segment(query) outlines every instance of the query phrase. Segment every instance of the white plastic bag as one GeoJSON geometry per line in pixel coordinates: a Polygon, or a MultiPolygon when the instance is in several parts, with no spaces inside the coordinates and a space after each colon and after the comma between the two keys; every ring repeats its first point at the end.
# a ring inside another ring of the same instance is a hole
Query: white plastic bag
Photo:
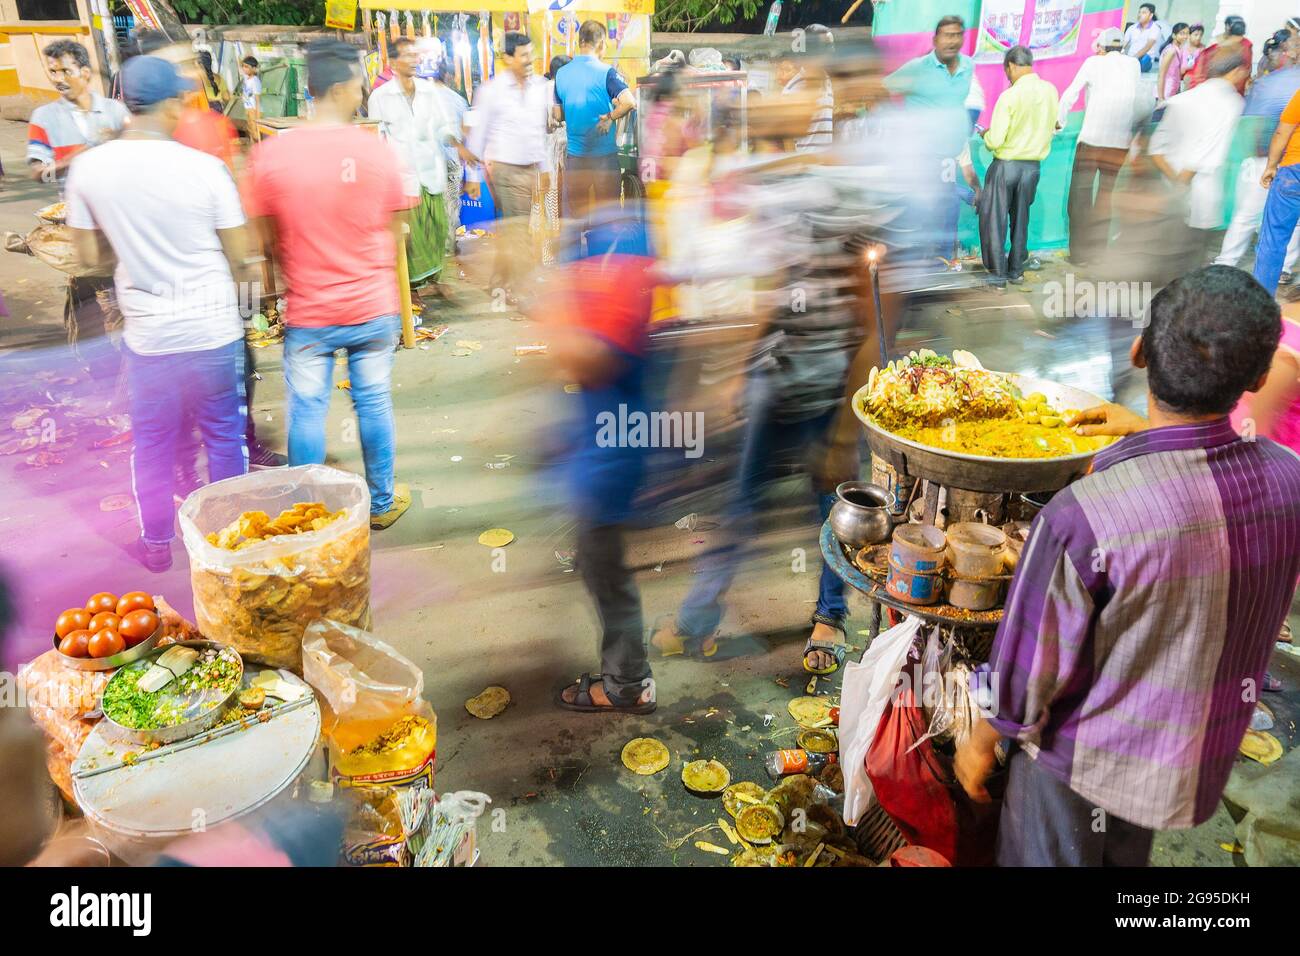
{"type": "Polygon", "coordinates": [[[205,638],[233,645],[243,656],[273,667],[285,667],[301,674],[301,642],[305,629],[314,621],[326,619],[362,628],[369,627],[370,570],[369,565],[369,494],[363,477],[319,464],[258,471],[210,484],[190,494],[178,512],[184,543],[189,556],[196,622],[205,638]],[[263,511],[274,519],[281,511],[305,502],[321,502],[329,512],[344,511],[344,516],[319,530],[270,537],[239,551],[217,547],[206,538],[251,511],[263,511]]]}
{"type": "Polygon", "coordinates": [[[884,710],[921,626],[920,618],[908,617],[901,623],[878,635],[864,654],[861,662],[846,664],[841,693],[839,737],[844,778],[844,819],[846,824],[854,826],[871,805],[875,796],[865,768],[865,759],[884,710]]]}

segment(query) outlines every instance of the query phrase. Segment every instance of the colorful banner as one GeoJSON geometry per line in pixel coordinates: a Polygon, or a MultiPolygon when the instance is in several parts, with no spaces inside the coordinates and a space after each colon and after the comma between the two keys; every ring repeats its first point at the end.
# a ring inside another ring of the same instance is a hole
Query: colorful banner
{"type": "Polygon", "coordinates": [[[1036,0],[1028,45],[1036,61],[1040,60],[1074,55],[1077,49],[1084,13],[1084,0],[1036,0]]]}
{"type": "Polygon", "coordinates": [[[981,10],[974,59],[979,63],[1000,63],[1008,49],[1023,42],[1033,53],[1035,61],[1063,57],[1073,56],[1076,52],[1085,10],[1085,0],[1036,0],[1032,4],[1023,0],[984,0],[981,10]],[[1026,36],[1024,20],[1027,13],[1031,17],[1030,27],[1026,36]]]}
{"type": "Polygon", "coordinates": [[[357,0],[326,0],[325,9],[325,26],[329,28],[350,31],[355,30],[357,11],[357,0]]]}
{"type": "Polygon", "coordinates": [[[1026,6],[1025,0],[984,0],[980,15],[976,46],[973,57],[977,63],[1001,63],[1008,49],[1020,43],[1026,6]]]}

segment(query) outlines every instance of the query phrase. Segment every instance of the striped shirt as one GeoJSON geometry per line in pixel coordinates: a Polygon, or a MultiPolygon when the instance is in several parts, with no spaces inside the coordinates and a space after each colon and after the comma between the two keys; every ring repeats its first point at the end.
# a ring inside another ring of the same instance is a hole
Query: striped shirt
{"type": "Polygon", "coordinates": [[[81,149],[98,144],[123,128],[130,117],[124,103],[92,93],[90,111],[83,111],[63,98],[34,109],[29,121],[28,142],[26,157],[29,162],[52,163],[65,161],[81,149]]]}
{"type": "Polygon", "coordinates": [[[1037,518],[1011,588],[990,659],[996,730],[1020,741],[1031,757],[1087,800],[1124,821],[1152,829],[1188,828],[1209,819],[1218,803],[1255,704],[1265,668],[1300,575],[1300,456],[1270,440],[1243,441],[1225,418],[1206,423],[1153,429],[1129,436],[1097,453],[1092,473],[1057,494],[1037,518]]]}

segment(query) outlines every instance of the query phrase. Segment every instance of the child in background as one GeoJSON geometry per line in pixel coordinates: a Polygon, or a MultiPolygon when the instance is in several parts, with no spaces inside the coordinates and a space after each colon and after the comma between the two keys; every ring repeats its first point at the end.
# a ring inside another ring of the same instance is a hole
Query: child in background
{"type": "Polygon", "coordinates": [[[247,56],[241,62],[240,68],[243,75],[242,100],[246,116],[247,129],[250,141],[255,143],[261,140],[258,122],[260,118],[260,98],[262,89],[259,72],[259,62],[254,56],[247,56]]]}

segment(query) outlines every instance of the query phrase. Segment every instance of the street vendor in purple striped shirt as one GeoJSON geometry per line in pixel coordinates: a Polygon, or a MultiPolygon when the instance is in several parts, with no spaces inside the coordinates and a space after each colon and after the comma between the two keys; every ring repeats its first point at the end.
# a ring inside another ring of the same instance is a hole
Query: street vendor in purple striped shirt
{"type": "Polygon", "coordinates": [[[990,659],[991,712],[956,754],[956,774],[971,798],[987,801],[986,781],[1007,745],[1011,752],[998,841],[999,865],[1145,865],[1155,830],[1191,828],[1209,819],[1218,804],[1258,697],[1266,665],[1294,595],[1300,567],[1300,456],[1267,438],[1240,437],[1227,418],[1243,393],[1261,388],[1281,333],[1278,304],[1247,272],[1212,265],[1175,280],[1154,299],[1147,326],[1131,347],[1132,364],[1148,371],[1148,421],[1112,404],[1086,411],[1071,422],[1081,434],[1126,435],[1096,455],[1090,474],[1058,493],[1036,519],[1012,585],[990,659]]]}

